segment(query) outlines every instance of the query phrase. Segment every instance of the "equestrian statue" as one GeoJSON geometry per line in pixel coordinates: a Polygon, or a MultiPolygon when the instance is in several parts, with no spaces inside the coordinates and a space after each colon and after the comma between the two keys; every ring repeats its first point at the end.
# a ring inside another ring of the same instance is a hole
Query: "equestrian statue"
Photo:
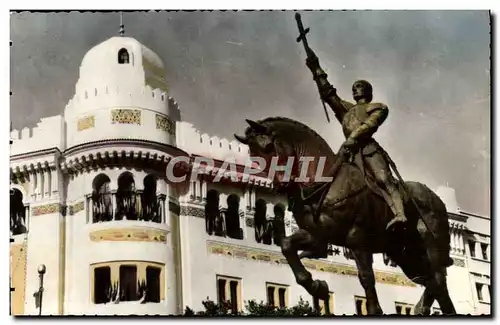
{"type": "Polygon", "coordinates": [[[302,258],[326,258],[328,244],[342,246],[352,251],[358,270],[358,276],[366,295],[368,314],[382,314],[375,286],[375,278],[373,268],[373,253],[383,253],[398,265],[410,280],[425,287],[422,297],[415,307],[415,314],[429,315],[433,301],[437,300],[444,314],[457,314],[447,289],[446,268],[453,264],[450,254],[450,242],[448,216],[445,205],[439,197],[423,183],[402,180],[391,158],[372,137],[387,118],[389,110],[385,104],[373,102],[373,87],[365,80],[355,81],[352,87],[353,103],[341,99],[320,66],[318,56],[309,48],[305,35],[310,29],[304,30],[298,13],[296,17],[300,34],[297,40],[303,42],[307,55],[306,64],[311,71],[319,90],[322,101],[330,106],[341,125],[346,139],[338,153],[333,152],[325,140],[309,127],[297,121],[282,117],[270,117],[257,121],[247,120],[248,126],[243,136],[235,135],[236,139],[249,147],[251,157],[262,157],[269,165],[273,158],[281,162],[293,158],[292,170],[275,172],[273,182],[274,189],[286,195],[294,218],[300,228],[293,235],[283,238],[280,244],[283,253],[295,276],[297,283],[304,287],[313,297],[327,301],[329,293],[326,281],[314,280],[301,261],[302,258]],[[398,177],[394,178],[391,168],[398,177]],[[311,156],[312,160],[302,159],[311,156]]]}

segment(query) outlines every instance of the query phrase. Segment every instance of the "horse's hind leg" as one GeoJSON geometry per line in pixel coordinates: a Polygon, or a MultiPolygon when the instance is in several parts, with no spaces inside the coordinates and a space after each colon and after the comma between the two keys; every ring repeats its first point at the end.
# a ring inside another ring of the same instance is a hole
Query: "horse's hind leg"
{"type": "Polygon", "coordinates": [[[382,315],[383,313],[378,298],[375,286],[375,278],[373,268],[372,266],[373,262],[373,255],[365,251],[353,250],[354,256],[358,271],[358,276],[361,284],[365,291],[367,304],[367,315],[382,315]]]}
{"type": "Polygon", "coordinates": [[[313,280],[311,274],[304,266],[300,260],[298,253],[299,250],[311,250],[316,241],[309,232],[303,229],[300,229],[291,236],[283,238],[281,245],[282,252],[291,268],[296,278],[296,282],[307,290],[309,294],[316,298],[321,299],[326,301],[329,297],[329,291],[328,286],[325,281],[313,280]]]}

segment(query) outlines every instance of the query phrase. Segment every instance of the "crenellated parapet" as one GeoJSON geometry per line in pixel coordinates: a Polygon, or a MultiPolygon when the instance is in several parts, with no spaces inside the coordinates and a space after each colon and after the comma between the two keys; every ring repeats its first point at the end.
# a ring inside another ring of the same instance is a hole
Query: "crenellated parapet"
{"type": "Polygon", "coordinates": [[[235,159],[236,163],[243,165],[248,165],[249,161],[249,150],[247,145],[242,144],[235,139],[229,140],[225,138],[220,138],[216,136],[211,136],[205,133],[202,133],[190,123],[184,122],[178,122],[176,126],[177,140],[177,146],[190,154],[194,154],[223,161],[228,160],[235,159]]]}
{"type": "Polygon", "coordinates": [[[126,138],[152,141],[171,144],[175,143],[175,124],[180,118],[179,104],[160,89],[154,89],[149,85],[133,88],[121,85],[119,86],[104,86],[87,89],[80,89],[69,102],[65,109],[65,118],[67,125],[67,136],[68,148],[85,143],[106,139],[126,138]]]}
{"type": "Polygon", "coordinates": [[[10,136],[13,142],[10,147],[10,155],[13,156],[54,148],[58,148],[64,150],[65,146],[64,135],[64,120],[62,116],[59,115],[46,118],[42,118],[36,127],[30,128],[25,127],[21,130],[15,130],[11,131],[10,136]]]}

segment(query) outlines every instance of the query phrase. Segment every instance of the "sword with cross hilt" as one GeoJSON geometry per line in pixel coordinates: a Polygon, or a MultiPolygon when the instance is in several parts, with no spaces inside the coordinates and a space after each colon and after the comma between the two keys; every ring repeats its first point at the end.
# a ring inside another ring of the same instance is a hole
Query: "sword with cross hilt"
{"type": "MultiPolygon", "coordinates": [[[[299,31],[299,35],[297,38],[297,42],[301,42],[302,41],[306,54],[308,58],[313,58],[315,55],[312,51],[308,44],[307,40],[306,35],[310,30],[310,28],[308,28],[304,29],[302,22],[300,13],[296,13],[295,15],[295,19],[296,19],[299,31]]],[[[320,98],[325,112],[328,123],[330,123],[330,119],[323,98],[322,99],[320,95],[320,98]]],[[[315,79],[319,91],[321,89],[320,86],[319,81],[315,79]]]]}

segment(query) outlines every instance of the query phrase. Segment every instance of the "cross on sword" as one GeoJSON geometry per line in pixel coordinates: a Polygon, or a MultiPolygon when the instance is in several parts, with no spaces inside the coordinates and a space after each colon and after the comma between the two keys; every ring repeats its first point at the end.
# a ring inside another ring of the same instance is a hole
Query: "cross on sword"
{"type": "MultiPolygon", "coordinates": [[[[295,18],[297,22],[299,33],[299,35],[296,40],[298,42],[302,42],[303,45],[307,56],[308,58],[312,58],[314,55],[308,44],[307,40],[306,35],[310,30],[310,28],[308,28],[304,29],[300,13],[296,13],[295,18]]],[[[330,123],[330,119],[323,98],[320,97],[324,110],[328,123],[330,123]]],[[[320,88],[319,81],[315,80],[318,87],[319,90],[320,88]]]]}

